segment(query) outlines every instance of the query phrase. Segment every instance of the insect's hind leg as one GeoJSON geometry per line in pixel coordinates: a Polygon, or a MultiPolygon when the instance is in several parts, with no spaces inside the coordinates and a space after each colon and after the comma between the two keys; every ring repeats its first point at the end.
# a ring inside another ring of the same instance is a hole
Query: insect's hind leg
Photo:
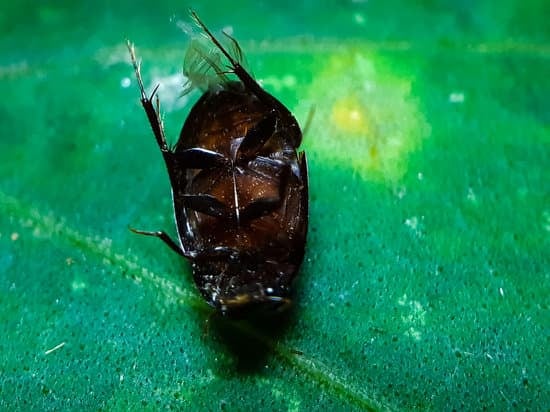
{"type": "Polygon", "coordinates": [[[140,71],[140,64],[137,62],[134,45],[127,39],[127,47],[129,51],[131,60],[133,66],[140,91],[142,105],[145,111],[151,127],[160,149],[164,153],[169,151],[165,136],[162,122],[160,116],[160,105],[158,97],[155,95],[158,89],[158,84],[154,89],[149,98],[145,91],[140,71]],[[155,96],[156,98],[156,107],[153,105],[152,101],[155,96]]]}
{"type": "Polygon", "coordinates": [[[189,257],[187,253],[172,239],[169,236],[166,232],[162,231],[146,231],[135,229],[130,227],[129,229],[134,233],[143,235],[148,236],[156,237],[163,241],[163,242],[175,252],[184,257],[189,257]]]}

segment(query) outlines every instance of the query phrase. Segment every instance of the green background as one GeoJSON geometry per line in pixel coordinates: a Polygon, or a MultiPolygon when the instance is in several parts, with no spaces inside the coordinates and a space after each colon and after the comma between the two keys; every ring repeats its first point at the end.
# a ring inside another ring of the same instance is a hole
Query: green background
{"type": "Polygon", "coordinates": [[[309,1],[186,3],[161,0],[140,5],[133,2],[3,2],[0,8],[0,306],[0,409],[28,410],[111,410],[172,408],[194,410],[352,410],[356,409],[429,410],[547,410],[550,406],[550,103],[550,7],[548,1],[427,1],[421,2],[309,1]],[[187,40],[177,22],[189,22],[187,8],[191,5],[214,31],[229,29],[240,42],[252,72],[305,123],[311,107],[316,111],[304,142],[310,165],[310,227],[306,259],[295,285],[295,307],[284,319],[231,324],[214,316],[195,290],[187,263],[156,240],[131,234],[126,227],[174,230],[167,174],[141,107],[123,39],[132,39],[143,62],[143,76],[148,89],[159,82],[168,136],[173,142],[196,95],[177,99],[182,85],[181,70],[187,40]]]}

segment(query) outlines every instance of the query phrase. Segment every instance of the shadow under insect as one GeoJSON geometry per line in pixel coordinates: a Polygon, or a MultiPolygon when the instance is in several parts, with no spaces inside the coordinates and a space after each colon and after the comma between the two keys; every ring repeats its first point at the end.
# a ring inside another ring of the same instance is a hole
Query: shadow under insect
{"type": "Polygon", "coordinates": [[[209,318],[206,333],[208,337],[216,340],[233,356],[236,371],[242,373],[255,373],[264,368],[269,358],[276,354],[276,347],[279,341],[283,339],[295,315],[295,310],[291,307],[283,312],[276,313],[263,311],[250,314],[244,319],[229,318],[216,312],[209,318]]]}

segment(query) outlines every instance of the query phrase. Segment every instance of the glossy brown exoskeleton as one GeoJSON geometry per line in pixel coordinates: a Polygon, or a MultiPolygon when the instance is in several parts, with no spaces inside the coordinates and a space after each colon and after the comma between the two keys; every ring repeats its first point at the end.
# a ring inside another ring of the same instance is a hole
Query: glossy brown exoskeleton
{"type": "Polygon", "coordinates": [[[232,52],[220,44],[195,13],[191,12],[192,17],[216,48],[209,50],[193,42],[186,56],[184,70],[191,87],[200,87],[205,92],[190,111],[174,148],[167,145],[159,112],[158,97],[154,108],[152,101],[156,89],[149,98],[145,93],[133,47],[128,44],[141,93],[141,101],[166,164],[171,183],[179,242],[175,242],[164,232],[135,232],[158,237],[175,251],[191,261],[195,283],[208,303],[227,315],[244,315],[255,309],[279,310],[288,306],[290,287],[303,259],[308,222],[308,178],[305,152],[297,152],[303,135],[296,120],[286,107],[261,87],[241,65],[242,56],[237,42],[225,33],[231,44],[232,52]],[[228,66],[221,67],[221,56],[227,60],[228,66]]]}

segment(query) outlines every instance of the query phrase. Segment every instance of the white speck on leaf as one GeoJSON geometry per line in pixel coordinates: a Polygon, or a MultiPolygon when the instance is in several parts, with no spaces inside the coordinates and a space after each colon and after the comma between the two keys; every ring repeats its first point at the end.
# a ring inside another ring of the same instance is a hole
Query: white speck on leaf
{"type": "Polygon", "coordinates": [[[121,79],[120,84],[122,88],[128,88],[131,84],[131,79],[129,77],[125,77],[121,79]]]}
{"type": "Polygon", "coordinates": [[[455,104],[459,103],[463,103],[465,99],[465,96],[463,92],[458,91],[454,91],[449,94],[449,102],[455,104]]]}
{"type": "Polygon", "coordinates": [[[47,355],[62,348],[64,345],[65,347],[66,342],[61,342],[61,343],[57,345],[52,348],[45,351],[45,355],[47,355]]]}

